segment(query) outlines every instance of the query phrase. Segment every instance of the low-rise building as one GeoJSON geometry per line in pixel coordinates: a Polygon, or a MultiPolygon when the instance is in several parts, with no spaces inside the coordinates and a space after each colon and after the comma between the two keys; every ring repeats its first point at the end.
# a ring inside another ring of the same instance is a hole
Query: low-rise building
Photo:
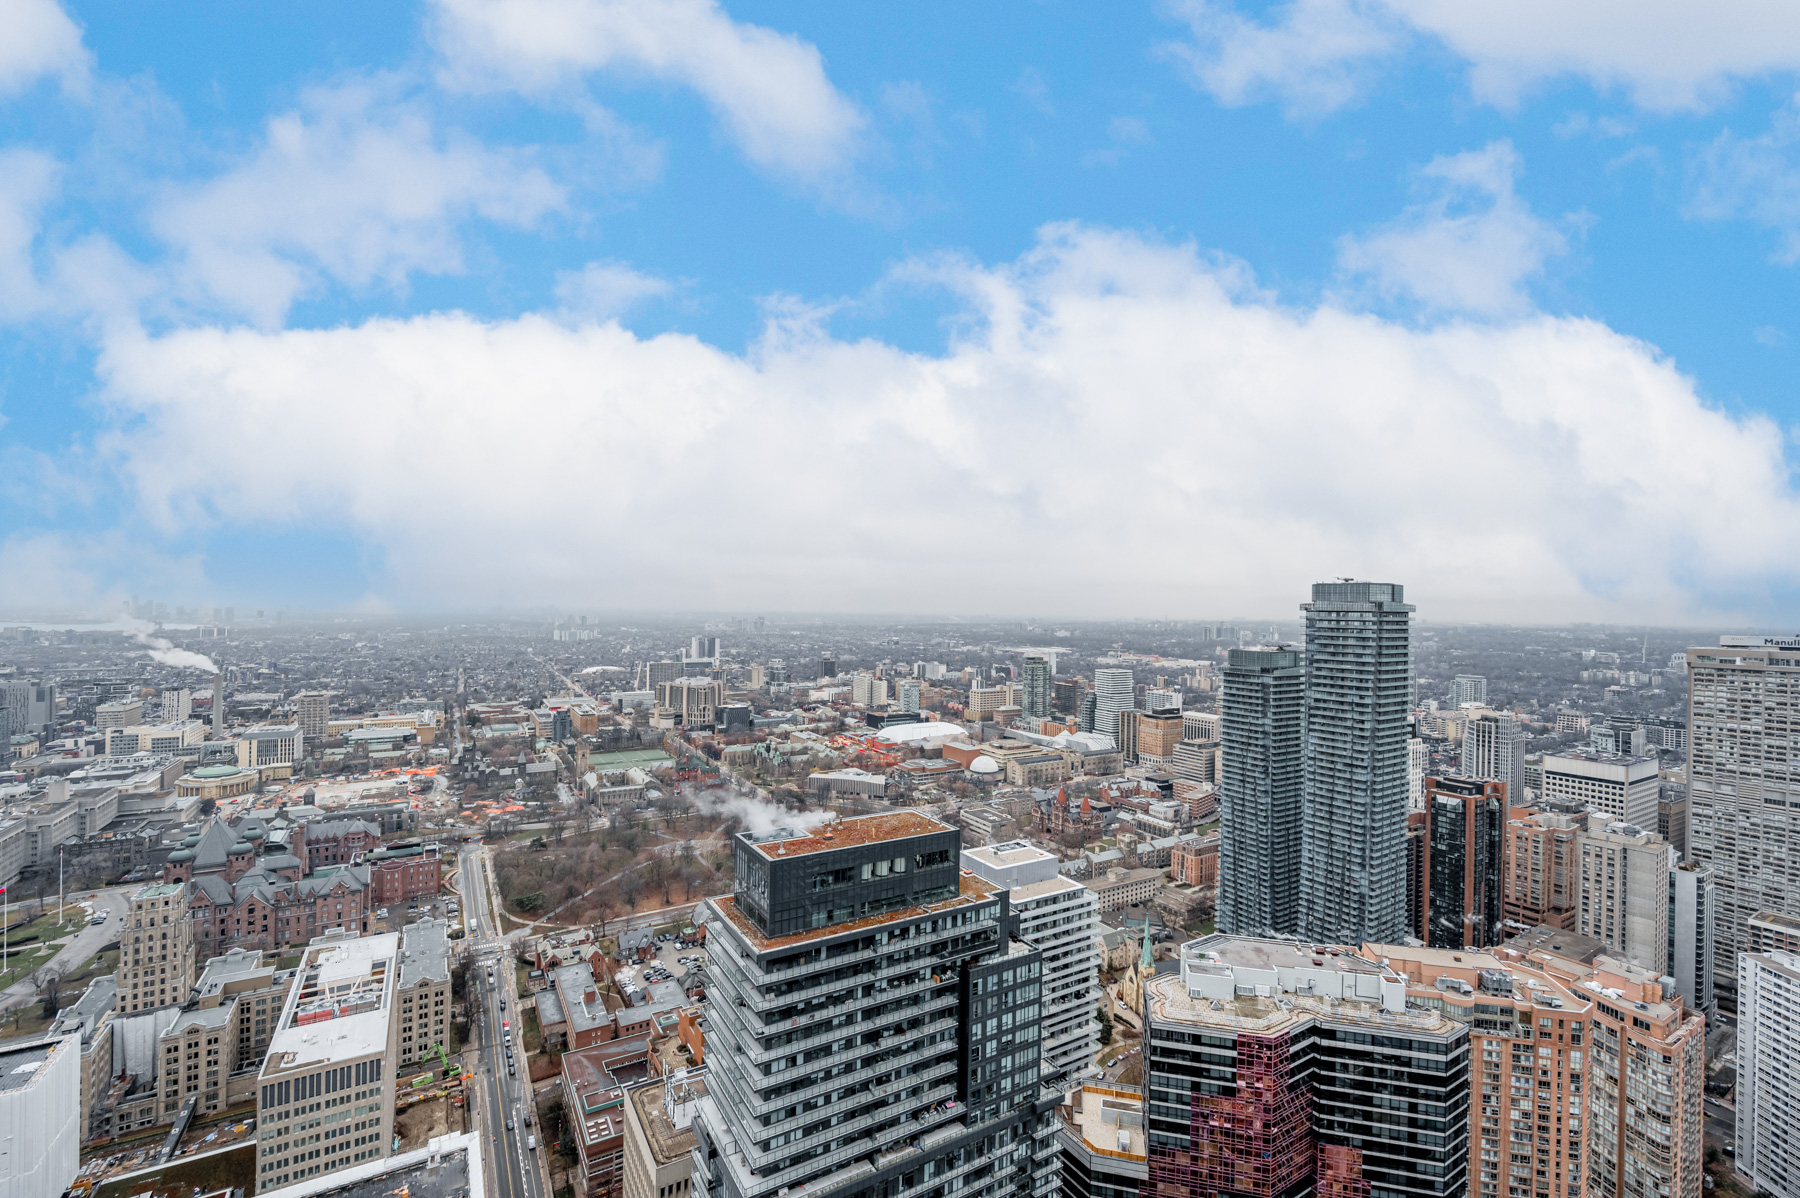
{"type": "Polygon", "coordinates": [[[1162,883],[1163,871],[1151,868],[1131,869],[1113,867],[1084,883],[1095,895],[1100,911],[1108,914],[1128,907],[1145,905],[1153,902],[1162,883]]]}

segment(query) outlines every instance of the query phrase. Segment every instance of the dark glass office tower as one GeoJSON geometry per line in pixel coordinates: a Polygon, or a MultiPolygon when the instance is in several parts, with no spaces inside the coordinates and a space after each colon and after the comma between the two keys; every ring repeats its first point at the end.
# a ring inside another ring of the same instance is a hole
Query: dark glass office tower
{"type": "Polygon", "coordinates": [[[1221,699],[1222,764],[1217,925],[1222,932],[1243,935],[1287,935],[1297,930],[1302,830],[1302,736],[1306,678],[1302,655],[1292,647],[1229,650],[1221,699]]]}
{"type": "Polygon", "coordinates": [[[1410,624],[1413,607],[1403,602],[1403,586],[1389,583],[1344,581],[1315,584],[1306,611],[1306,679],[1300,935],[1327,943],[1397,942],[1406,935],[1406,818],[1408,791],[1410,624]]]}

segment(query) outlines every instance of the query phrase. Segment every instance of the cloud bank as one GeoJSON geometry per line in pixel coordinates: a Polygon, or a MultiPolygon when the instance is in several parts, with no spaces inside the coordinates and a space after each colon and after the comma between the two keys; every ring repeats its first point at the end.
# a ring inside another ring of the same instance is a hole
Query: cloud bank
{"type": "Polygon", "coordinates": [[[1737,82],[1800,69],[1800,8],[1783,0],[1722,0],[1700,5],[1687,0],[1518,0],[1505,4],[1470,3],[1466,0],[1289,0],[1263,22],[1245,17],[1227,0],[1177,0],[1169,10],[1191,28],[1193,40],[1170,47],[1189,67],[1197,84],[1230,106],[1278,97],[1294,115],[1313,116],[1339,108],[1362,96],[1384,63],[1419,41],[1433,42],[1464,62],[1472,95],[1482,102],[1510,108],[1529,90],[1561,77],[1578,77],[1598,87],[1620,90],[1639,107],[1660,111],[1702,109],[1723,99],[1737,82]]]}
{"type": "Polygon", "coordinates": [[[319,330],[196,329],[112,338],[99,361],[106,404],[123,430],[105,449],[150,518],[166,529],[315,524],[348,530],[388,562],[387,596],[398,603],[1033,612],[1091,616],[1289,611],[1314,579],[1343,573],[1406,581],[1430,616],[1459,619],[1690,618],[1707,609],[1703,594],[1767,596],[1796,584],[1800,515],[1779,428],[1717,411],[1654,349],[1591,321],[1539,316],[1418,328],[1333,306],[1296,310],[1257,290],[1242,267],[1178,246],[1079,225],[1056,225],[1019,261],[990,266],[955,260],[913,265],[909,273],[958,290],[971,309],[964,333],[939,355],[834,338],[808,319],[775,321],[752,351],[738,356],[677,333],[642,339],[615,323],[538,315],[495,321],[450,312],[319,330]],[[279,428],[280,452],[242,453],[279,428]]]}

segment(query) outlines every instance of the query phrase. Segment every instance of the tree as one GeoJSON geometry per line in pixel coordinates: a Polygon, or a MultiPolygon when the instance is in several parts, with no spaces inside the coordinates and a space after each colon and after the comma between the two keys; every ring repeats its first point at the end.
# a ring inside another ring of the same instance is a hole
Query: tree
{"type": "Polygon", "coordinates": [[[1099,1007],[1096,1017],[1101,1025],[1101,1041],[1102,1046],[1110,1045],[1114,1038],[1115,1026],[1109,1007],[1103,1004],[1099,1007]]]}
{"type": "Polygon", "coordinates": [[[61,971],[53,965],[47,965],[39,971],[37,982],[38,992],[42,1001],[42,1018],[47,1021],[54,1018],[60,1008],[60,999],[62,991],[62,978],[61,971]]]}

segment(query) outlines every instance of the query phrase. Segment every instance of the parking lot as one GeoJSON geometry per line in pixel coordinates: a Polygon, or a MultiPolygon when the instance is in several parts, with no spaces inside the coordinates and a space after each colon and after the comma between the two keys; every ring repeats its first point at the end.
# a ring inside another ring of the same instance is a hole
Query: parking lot
{"type": "Polygon", "coordinates": [[[460,917],[456,911],[460,901],[453,895],[446,895],[432,901],[412,904],[398,903],[376,909],[372,923],[374,931],[399,931],[408,924],[427,917],[445,919],[454,927],[458,924],[460,917]]]}
{"type": "Polygon", "coordinates": [[[658,939],[655,958],[641,963],[627,962],[620,969],[618,979],[621,986],[635,985],[641,992],[645,985],[663,981],[681,982],[686,976],[692,964],[704,964],[706,951],[700,946],[683,947],[673,939],[665,940],[658,939]]]}

